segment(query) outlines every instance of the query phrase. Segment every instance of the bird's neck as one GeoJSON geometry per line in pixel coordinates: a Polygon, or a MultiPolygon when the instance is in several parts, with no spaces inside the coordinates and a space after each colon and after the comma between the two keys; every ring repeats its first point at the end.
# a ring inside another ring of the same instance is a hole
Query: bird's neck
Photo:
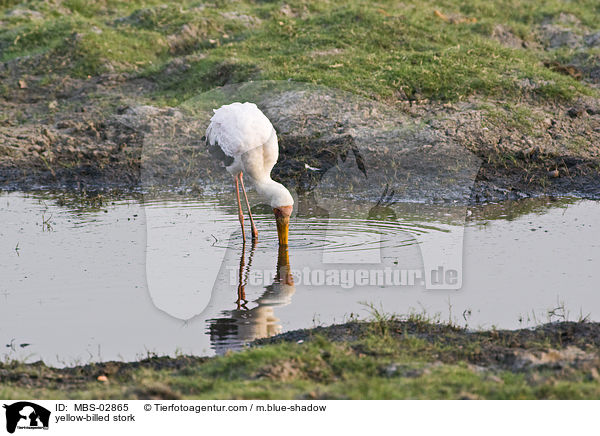
{"type": "Polygon", "coordinates": [[[268,176],[258,180],[254,180],[254,184],[258,193],[266,200],[269,202],[272,207],[280,207],[286,205],[293,205],[293,198],[287,189],[280,183],[273,180],[268,176]]]}
{"type": "Polygon", "coordinates": [[[286,189],[279,183],[271,179],[270,176],[267,176],[258,180],[254,180],[254,184],[258,193],[266,200],[270,200],[272,196],[276,194],[282,188],[286,189]]]}

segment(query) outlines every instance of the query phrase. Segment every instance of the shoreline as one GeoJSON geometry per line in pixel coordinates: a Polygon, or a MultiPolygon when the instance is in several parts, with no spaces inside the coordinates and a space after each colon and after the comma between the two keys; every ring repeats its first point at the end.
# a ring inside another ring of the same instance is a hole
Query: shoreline
{"type": "Polygon", "coordinates": [[[0,364],[1,391],[5,399],[18,398],[25,393],[34,398],[171,399],[197,398],[214,399],[303,399],[382,398],[442,398],[465,399],[494,398],[596,398],[600,392],[600,322],[555,322],[532,328],[513,330],[469,330],[438,322],[432,322],[417,315],[401,318],[376,314],[372,321],[354,321],[343,324],[292,331],[253,342],[244,350],[213,357],[184,356],[170,357],[153,356],[134,362],[113,361],[61,368],[48,367],[41,362],[29,363],[8,362],[0,364]],[[372,387],[365,393],[357,388],[357,384],[372,387]],[[398,390],[387,390],[387,384],[398,390]],[[423,392],[413,390],[420,385],[423,392]]]}

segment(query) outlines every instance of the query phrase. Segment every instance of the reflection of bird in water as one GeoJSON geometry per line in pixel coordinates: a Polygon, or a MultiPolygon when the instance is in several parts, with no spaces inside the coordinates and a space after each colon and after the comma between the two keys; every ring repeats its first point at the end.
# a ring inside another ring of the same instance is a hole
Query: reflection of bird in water
{"type": "Polygon", "coordinates": [[[224,317],[215,319],[209,320],[209,329],[210,339],[217,354],[222,354],[230,349],[236,349],[253,340],[272,336],[281,332],[279,321],[274,312],[275,307],[289,304],[295,291],[295,287],[291,273],[287,245],[280,245],[278,255],[276,274],[272,284],[267,286],[261,296],[253,302],[258,305],[251,309],[247,308],[248,303],[245,293],[245,287],[247,283],[255,247],[253,243],[250,253],[248,265],[245,265],[245,243],[240,258],[239,280],[237,294],[236,309],[223,312],[224,317]]]}
{"type": "Polygon", "coordinates": [[[241,185],[250,219],[253,239],[257,238],[258,233],[252,215],[246,194],[242,176],[245,172],[250,178],[259,194],[265,198],[273,209],[276,219],[279,244],[287,245],[288,237],[289,219],[293,210],[293,199],[289,191],[281,184],[271,179],[271,172],[279,157],[279,149],[276,132],[268,118],[252,103],[233,103],[221,107],[215,111],[206,132],[206,137],[210,153],[216,158],[221,160],[235,180],[238,209],[238,215],[241,226],[243,239],[245,242],[244,221],[240,199],[239,186],[241,185]]]}

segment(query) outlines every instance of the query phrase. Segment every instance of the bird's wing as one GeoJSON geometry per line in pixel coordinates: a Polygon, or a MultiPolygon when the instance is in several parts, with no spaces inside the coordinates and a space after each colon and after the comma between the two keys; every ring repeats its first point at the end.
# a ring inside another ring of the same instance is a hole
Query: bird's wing
{"type": "Polygon", "coordinates": [[[216,110],[206,131],[206,135],[209,145],[213,146],[218,145],[227,156],[234,157],[238,156],[256,147],[262,146],[270,137],[274,129],[271,123],[255,104],[251,103],[231,103],[233,104],[223,106],[216,110]]]}

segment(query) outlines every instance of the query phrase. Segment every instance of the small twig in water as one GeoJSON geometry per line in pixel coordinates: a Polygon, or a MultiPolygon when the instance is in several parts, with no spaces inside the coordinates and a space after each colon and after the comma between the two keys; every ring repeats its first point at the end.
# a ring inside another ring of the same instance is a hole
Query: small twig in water
{"type": "Polygon", "coordinates": [[[50,220],[51,220],[53,216],[51,213],[49,219],[45,219],[45,214],[42,214],[42,221],[43,231],[52,231],[53,229],[51,223],[50,225],[50,220]]]}

